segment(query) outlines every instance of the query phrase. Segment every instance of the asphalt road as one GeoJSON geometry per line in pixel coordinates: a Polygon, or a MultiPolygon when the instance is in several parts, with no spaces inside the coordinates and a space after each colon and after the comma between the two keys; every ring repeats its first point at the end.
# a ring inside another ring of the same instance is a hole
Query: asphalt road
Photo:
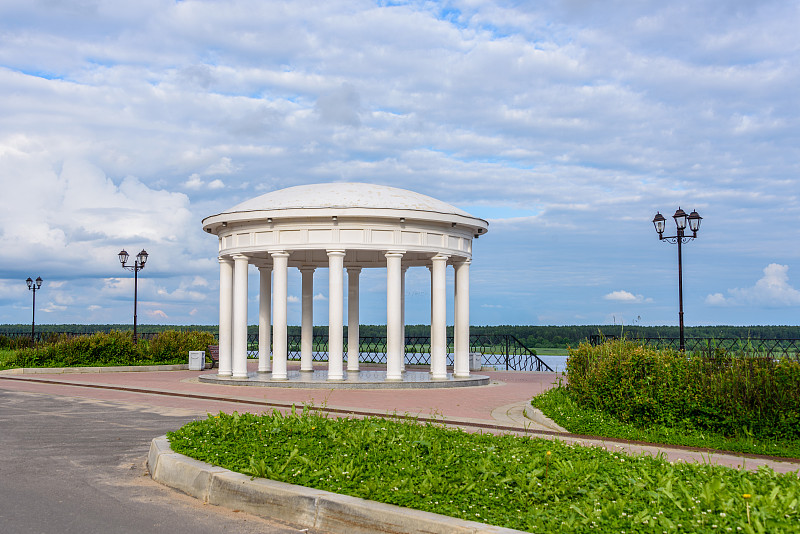
{"type": "Polygon", "coordinates": [[[306,532],[277,522],[209,505],[153,482],[146,469],[145,461],[151,439],[203,415],[191,411],[32,393],[14,392],[0,389],[0,534],[58,534],[123,533],[216,534],[289,533],[306,532]]]}

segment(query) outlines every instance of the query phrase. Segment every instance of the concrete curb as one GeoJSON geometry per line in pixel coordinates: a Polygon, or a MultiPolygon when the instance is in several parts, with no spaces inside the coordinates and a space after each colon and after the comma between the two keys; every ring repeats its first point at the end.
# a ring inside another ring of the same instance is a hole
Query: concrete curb
{"type": "Polygon", "coordinates": [[[308,528],[324,532],[354,534],[395,533],[445,534],[458,533],[521,534],[522,531],[493,526],[329,492],[265,479],[257,479],[204,463],[173,452],[166,435],[152,440],[147,462],[153,480],[211,504],[244,511],[266,518],[276,518],[302,528],[308,528]]]}
{"type": "Polygon", "coordinates": [[[128,372],[142,372],[165,371],[188,370],[188,364],[176,364],[174,365],[120,366],[96,367],[77,367],[55,368],[17,368],[0,371],[0,374],[16,375],[21,374],[35,375],[40,374],[80,374],[103,373],[128,372]]]}
{"type": "Polygon", "coordinates": [[[540,410],[529,405],[523,409],[524,416],[551,431],[564,433],[568,433],[568,431],[543,414],[540,410]]]}

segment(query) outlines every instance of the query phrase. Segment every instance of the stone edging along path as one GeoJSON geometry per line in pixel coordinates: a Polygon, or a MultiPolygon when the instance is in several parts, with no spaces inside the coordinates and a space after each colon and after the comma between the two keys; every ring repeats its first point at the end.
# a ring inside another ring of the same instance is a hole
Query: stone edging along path
{"type": "Polygon", "coordinates": [[[493,534],[522,534],[522,531],[488,525],[431,513],[266,479],[257,479],[192,459],[172,451],[165,435],[152,440],[147,462],[153,480],[211,504],[244,511],[258,516],[280,520],[295,526],[333,533],[360,534],[388,533],[493,534]]]}

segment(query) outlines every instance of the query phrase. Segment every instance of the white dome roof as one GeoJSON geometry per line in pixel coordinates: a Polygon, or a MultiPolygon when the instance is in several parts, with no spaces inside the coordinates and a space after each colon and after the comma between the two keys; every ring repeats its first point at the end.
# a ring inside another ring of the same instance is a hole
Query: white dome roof
{"type": "Polygon", "coordinates": [[[358,208],[412,210],[457,215],[473,218],[467,212],[429,196],[403,189],[386,186],[363,183],[326,183],[291,187],[267,193],[239,204],[223,212],[228,213],[293,209],[338,208],[358,208]]]}

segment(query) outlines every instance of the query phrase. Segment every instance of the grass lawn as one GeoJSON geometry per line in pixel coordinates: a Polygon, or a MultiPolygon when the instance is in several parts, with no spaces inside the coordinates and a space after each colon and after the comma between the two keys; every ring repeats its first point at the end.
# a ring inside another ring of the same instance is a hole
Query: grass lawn
{"type": "Polygon", "coordinates": [[[761,440],[749,436],[727,437],[717,433],[685,428],[679,428],[655,425],[644,428],[639,428],[629,423],[620,422],[610,414],[578,406],[563,388],[556,387],[534,398],[531,403],[535,407],[540,409],[544,414],[569,431],[575,433],[667,444],[716,449],[741,453],[762,454],[800,459],[800,440],[761,440]]]}
{"type": "Polygon", "coordinates": [[[435,425],[378,418],[356,419],[334,419],[309,409],[298,415],[222,414],[189,424],[168,435],[174,451],[242,473],[531,532],[796,532],[800,519],[800,481],[795,474],[779,475],[766,468],[756,473],[708,465],[671,464],[664,459],[645,456],[633,457],[600,449],[525,437],[472,434],[435,425]]]}

